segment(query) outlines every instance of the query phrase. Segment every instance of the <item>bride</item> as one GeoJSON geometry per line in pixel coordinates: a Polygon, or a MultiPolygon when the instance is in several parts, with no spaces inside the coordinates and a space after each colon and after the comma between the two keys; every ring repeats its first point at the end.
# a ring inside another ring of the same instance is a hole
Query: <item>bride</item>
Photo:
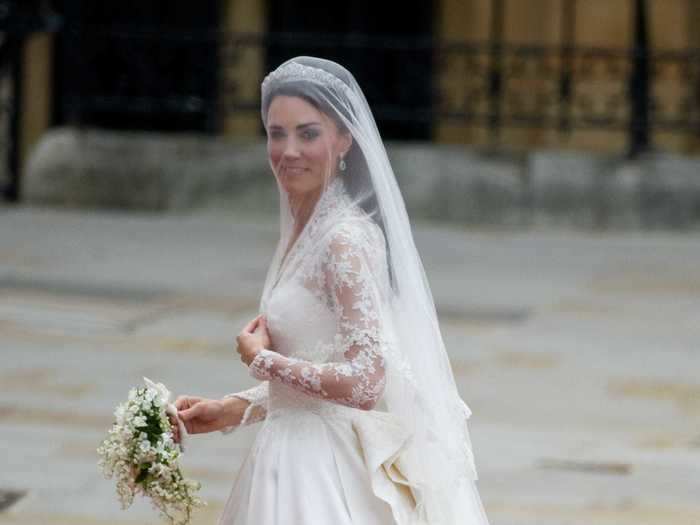
{"type": "Polygon", "coordinates": [[[471,412],[459,396],[439,328],[431,292],[414,242],[401,194],[369,106],[353,76],[339,64],[319,58],[299,57],[289,60],[268,75],[262,83],[262,119],[267,135],[268,159],[280,193],[280,240],[263,288],[259,316],[248,323],[237,337],[237,352],[259,385],[217,400],[181,395],[175,405],[188,433],[230,432],[245,425],[263,422],[239,471],[219,522],[223,525],[379,524],[486,525],[487,520],[475,483],[477,476],[467,424],[471,412]]]}

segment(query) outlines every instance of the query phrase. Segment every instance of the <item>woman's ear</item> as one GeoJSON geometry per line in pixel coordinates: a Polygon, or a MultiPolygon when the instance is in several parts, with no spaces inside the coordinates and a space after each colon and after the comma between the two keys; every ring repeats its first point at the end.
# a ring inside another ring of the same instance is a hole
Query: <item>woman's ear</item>
{"type": "Polygon", "coordinates": [[[340,140],[339,141],[339,152],[342,157],[345,157],[349,151],[352,145],[353,140],[352,135],[348,132],[342,132],[339,136],[340,140]]]}
{"type": "Polygon", "coordinates": [[[348,154],[348,152],[352,146],[352,136],[349,131],[342,131],[338,133],[338,154],[342,157],[348,154]]]}

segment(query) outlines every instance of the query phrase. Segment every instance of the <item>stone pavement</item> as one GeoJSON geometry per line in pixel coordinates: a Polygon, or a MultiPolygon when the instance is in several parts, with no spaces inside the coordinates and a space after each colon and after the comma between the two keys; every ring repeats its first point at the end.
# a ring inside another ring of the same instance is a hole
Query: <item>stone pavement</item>
{"type": "MultiPolygon", "coordinates": [[[[589,233],[549,230],[523,232],[467,229],[423,223],[415,225],[416,238],[436,299],[443,332],[462,395],[472,409],[471,432],[480,476],[479,489],[492,525],[700,525],[700,239],[696,233],[589,233]]],[[[234,337],[244,323],[256,314],[258,293],[276,240],[276,222],[269,217],[241,216],[220,211],[187,215],[161,215],[59,211],[22,207],[0,209],[0,449],[0,508],[4,491],[20,491],[21,498],[0,512],[0,524],[157,524],[158,517],[145,501],[121,512],[112,483],[100,477],[95,450],[112,422],[112,410],[144,376],[163,382],[174,392],[216,397],[254,385],[234,350],[234,337]]],[[[183,460],[189,476],[201,480],[209,506],[197,514],[195,524],[214,524],[257,426],[226,435],[194,436],[183,460]]]]}

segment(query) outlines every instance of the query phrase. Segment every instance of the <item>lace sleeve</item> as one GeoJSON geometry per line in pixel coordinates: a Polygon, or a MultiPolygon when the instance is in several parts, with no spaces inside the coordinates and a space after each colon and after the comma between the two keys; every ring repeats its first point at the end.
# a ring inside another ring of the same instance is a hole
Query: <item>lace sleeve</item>
{"type": "Polygon", "coordinates": [[[341,347],[343,359],[335,362],[319,363],[288,357],[267,349],[260,352],[251,363],[249,371],[257,379],[280,381],[310,396],[365,410],[372,410],[383,393],[385,382],[385,362],[384,355],[385,341],[382,322],[382,297],[381,288],[386,270],[383,240],[379,231],[362,229],[350,226],[334,233],[321,257],[320,271],[336,318],[337,328],[336,341],[341,347]]]}
{"type": "Polygon", "coordinates": [[[238,428],[264,420],[267,414],[267,404],[269,393],[269,383],[266,381],[258,385],[249,389],[239,392],[225,395],[224,398],[236,397],[248,401],[249,403],[245,410],[242,418],[239,424],[226,427],[220,430],[223,434],[227,434],[238,428]]]}

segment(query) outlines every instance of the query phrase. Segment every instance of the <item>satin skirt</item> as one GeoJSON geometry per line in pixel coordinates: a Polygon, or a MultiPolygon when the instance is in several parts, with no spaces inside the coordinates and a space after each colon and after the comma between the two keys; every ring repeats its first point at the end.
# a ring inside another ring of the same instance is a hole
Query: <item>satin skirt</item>
{"type": "Polygon", "coordinates": [[[402,525],[408,522],[414,503],[410,490],[391,474],[391,466],[409,437],[384,412],[359,410],[323,402],[325,410],[319,411],[284,408],[268,413],[239,471],[218,525],[303,525],[320,524],[343,525],[402,525]]]}

